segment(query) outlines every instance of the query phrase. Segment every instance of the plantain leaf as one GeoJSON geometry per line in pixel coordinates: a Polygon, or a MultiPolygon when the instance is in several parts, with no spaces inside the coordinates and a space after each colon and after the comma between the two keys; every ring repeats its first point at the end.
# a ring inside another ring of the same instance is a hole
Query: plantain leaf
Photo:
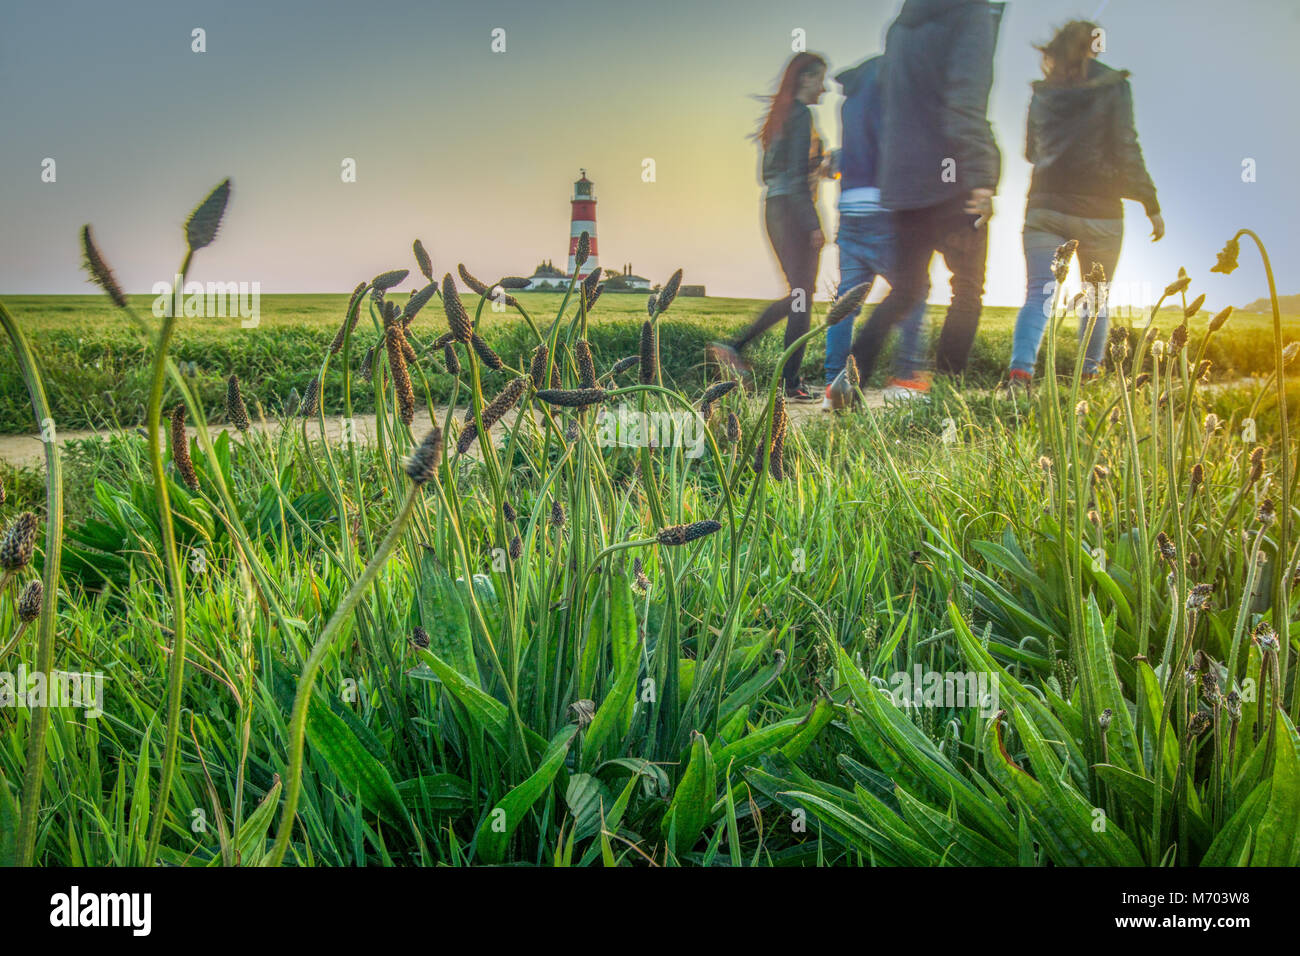
{"type": "MultiPolygon", "coordinates": [[[[622,791],[614,801],[611,809],[603,809],[609,802],[603,798],[597,823],[600,833],[600,840],[593,842],[582,859],[581,865],[586,866],[593,862],[597,855],[605,856],[605,848],[609,846],[608,834],[617,832],[622,822],[625,813],[638,784],[640,778],[639,774],[633,773],[629,777],[622,791]]],[[[601,787],[608,795],[609,791],[602,782],[601,787]]],[[[607,861],[605,865],[610,865],[607,861]]]]}
{"type": "Polygon", "coordinates": [[[449,664],[427,649],[417,649],[416,654],[431,669],[447,691],[463,705],[473,721],[477,724],[503,748],[508,747],[507,709],[505,704],[481,690],[477,685],[449,664]]]}
{"type": "Polygon", "coordinates": [[[780,748],[785,757],[793,761],[797,760],[816,739],[833,718],[835,709],[828,697],[818,697],[809,713],[804,719],[798,732],[780,748]]]}
{"type": "Polygon", "coordinates": [[[596,776],[584,773],[577,773],[570,776],[565,795],[565,802],[574,821],[574,835],[577,840],[585,839],[597,833],[601,827],[602,815],[609,812],[614,802],[608,789],[596,776]]]}
{"type": "Polygon", "coordinates": [[[1113,621],[1107,622],[1103,620],[1094,596],[1090,593],[1084,613],[1084,656],[1096,697],[1097,713],[1109,708],[1112,716],[1109,738],[1110,746],[1109,754],[1112,761],[1130,770],[1139,771],[1144,768],[1138,754],[1138,744],[1131,714],[1115,671],[1112,639],[1113,621]]]}
{"type": "Polygon", "coordinates": [[[879,856],[885,862],[900,865],[906,865],[905,859],[887,836],[873,827],[861,816],[844,808],[833,801],[811,792],[794,790],[783,792],[782,796],[789,801],[788,806],[811,811],[813,815],[850,847],[865,855],[874,864],[879,856]]]}
{"type": "Polygon", "coordinates": [[[358,795],[363,806],[393,822],[407,822],[407,814],[388,770],[360,742],[344,722],[316,698],[308,706],[307,735],[312,748],[320,754],[346,789],[358,795]]]}
{"type": "Polygon", "coordinates": [[[602,658],[602,634],[607,605],[606,593],[602,587],[600,578],[593,577],[587,589],[588,614],[581,651],[579,655],[578,686],[577,697],[590,699],[595,691],[597,675],[602,658]]]}
{"type": "Polygon", "coordinates": [[[680,855],[690,850],[698,840],[710,816],[717,795],[716,766],[707,741],[702,734],[693,730],[689,761],[662,822],[661,833],[668,839],[675,853],[680,855]]]}
{"type": "Polygon", "coordinates": [[[786,658],[784,651],[777,649],[775,653],[773,662],[759,671],[723,700],[718,719],[718,726],[726,724],[739,710],[755,701],[765,689],[777,679],[785,666],[786,658]]]}
{"type": "Polygon", "coordinates": [[[869,683],[844,650],[839,648],[840,673],[865,718],[872,724],[873,728],[892,748],[902,762],[937,794],[956,801],[963,818],[997,843],[1009,845],[1014,839],[1010,815],[979,791],[967,776],[958,771],[936,746],[893,702],[886,694],[869,683]]]}
{"type": "Polygon", "coordinates": [[[480,825],[475,838],[475,857],[487,863],[499,863],[503,858],[511,836],[523,820],[524,816],[537,800],[547,791],[564,761],[578,728],[576,724],[569,724],[560,730],[550,742],[537,770],[503,797],[487,815],[480,825]]]}
{"type": "Polygon", "coordinates": [[[1019,709],[1031,715],[1035,723],[1067,758],[1071,775],[1082,786],[1086,786],[1089,778],[1083,755],[1076,738],[1069,733],[1063,723],[1038,696],[1029,690],[998,664],[975,636],[958,608],[951,600],[948,605],[949,619],[952,623],[962,656],[972,668],[997,675],[997,689],[1000,699],[1007,698],[1019,709]]]}
{"type": "Polygon", "coordinates": [[[865,788],[858,786],[855,790],[855,797],[860,808],[865,812],[868,822],[874,830],[884,837],[891,852],[902,865],[917,866],[935,866],[941,862],[941,854],[919,838],[901,815],[865,788]]]}
{"type": "Polygon", "coordinates": [[[1098,847],[1111,866],[1141,866],[1143,861],[1136,847],[1115,820],[1107,819],[1101,815],[1101,809],[1093,805],[1069,781],[1060,762],[1029,717],[1014,711],[1012,716],[1046,796],[1075,836],[1091,842],[1098,847]]]}
{"type": "Polygon", "coordinates": [[[397,783],[396,788],[405,806],[411,811],[424,810],[437,813],[458,813],[470,808],[473,791],[469,783],[451,772],[417,776],[397,783]]]}
{"type": "Polygon", "coordinates": [[[1201,859],[1201,867],[1215,867],[1241,865],[1247,860],[1254,847],[1254,834],[1267,806],[1271,788],[1271,781],[1265,780],[1252,791],[1233,815],[1221,828],[1201,859]]]}
{"type": "Polygon", "coordinates": [[[1143,861],[1132,841],[1120,829],[1116,821],[1107,819],[1074,788],[1062,782],[1063,768],[1029,717],[1013,712],[1013,718],[1037,775],[1033,777],[1010,758],[1001,741],[1001,716],[990,721],[984,736],[985,762],[998,785],[1014,796],[1028,818],[1030,829],[1058,865],[1092,865],[1141,866],[1143,861]]]}
{"type": "Polygon", "coordinates": [[[795,759],[832,717],[832,708],[829,700],[819,697],[807,714],[772,723],[755,730],[720,748],[715,756],[715,764],[725,772],[731,766],[738,768],[747,764],[761,754],[778,749],[783,750],[790,759],[795,759]],[[795,743],[799,744],[792,755],[787,748],[795,743]]]}
{"type": "Polygon", "coordinates": [[[421,549],[417,608],[418,622],[429,635],[429,650],[453,668],[475,688],[482,686],[475,659],[469,617],[461,593],[461,588],[441,566],[431,549],[421,549]]]}
{"type": "Polygon", "coordinates": [[[278,805],[282,784],[277,776],[272,787],[253,812],[243,821],[236,839],[237,854],[240,865],[249,866],[258,866],[264,853],[266,836],[278,805]]]}
{"type": "Polygon", "coordinates": [[[1276,712],[1282,723],[1282,732],[1278,736],[1269,797],[1255,833],[1255,848],[1250,861],[1252,866],[1293,867],[1300,864],[1300,778],[1300,744],[1295,729],[1282,711],[1276,712]]]}
{"type": "Polygon", "coordinates": [[[1015,854],[996,845],[978,833],[918,799],[900,787],[896,787],[895,791],[901,810],[917,839],[941,853],[945,864],[961,866],[1012,866],[1016,864],[1015,854]]]}
{"type": "MultiPolygon", "coordinates": [[[[132,793],[129,822],[128,841],[143,856],[145,848],[145,837],[149,822],[150,801],[151,734],[152,720],[144,734],[138,758],[134,787],[132,793]]],[[[152,861],[142,861],[145,865],[152,865],[152,861]]],[[[165,808],[159,808],[158,812],[165,812],[165,808]]]]}
{"type": "MultiPolygon", "coordinates": [[[[1143,763],[1149,773],[1153,773],[1154,759],[1153,750],[1159,737],[1156,725],[1163,706],[1163,694],[1156,675],[1148,662],[1139,660],[1136,671],[1144,703],[1142,711],[1144,732],[1143,737],[1145,749],[1143,756],[1143,763]]],[[[1178,752],[1175,734],[1167,733],[1165,738],[1164,757],[1164,778],[1172,781],[1175,777],[1178,759],[1178,752]]]]}
{"type": "MultiPolygon", "coordinates": [[[[621,675],[627,670],[638,671],[640,663],[640,648],[634,598],[628,578],[622,574],[611,575],[611,588],[608,607],[608,631],[615,675],[621,675]]],[[[620,736],[625,736],[630,729],[635,707],[635,694],[629,696],[621,715],[620,736]]]]}
{"type": "Polygon", "coordinates": [[[11,792],[3,773],[0,773],[0,867],[12,866],[16,864],[17,854],[16,836],[19,818],[18,805],[11,792]]]}
{"type": "Polygon", "coordinates": [[[598,760],[604,742],[621,723],[627,707],[635,704],[635,684],[639,671],[637,658],[625,663],[624,671],[617,675],[616,681],[598,708],[584,735],[581,759],[581,766],[584,771],[590,771],[598,760]]]}

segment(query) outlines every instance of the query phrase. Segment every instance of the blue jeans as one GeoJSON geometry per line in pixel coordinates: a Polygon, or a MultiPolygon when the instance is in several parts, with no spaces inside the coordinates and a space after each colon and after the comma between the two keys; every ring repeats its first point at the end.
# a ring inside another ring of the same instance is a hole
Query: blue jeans
{"type": "MultiPolygon", "coordinates": [[[[841,277],[837,294],[842,295],[859,284],[873,282],[878,275],[888,278],[892,268],[895,237],[891,212],[882,212],[866,216],[845,216],[840,219],[837,237],[841,277]]],[[[911,379],[924,367],[922,335],[925,311],[925,295],[920,303],[900,326],[898,347],[894,365],[894,378],[911,379]]],[[[825,376],[828,385],[844,367],[852,343],[854,321],[859,313],[855,312],[828,329],[826,336],[825,376]]]]}
{"type": "MultiPolygon", "coordinates": [[[[1078,240],[1077,255],[1082,273],[1087,274],[1094,262],[1101,264],[1108,283],[1112,281],[1122,245],[1123,220],[1082,218],[1044,209],[1030,209],[1026,215],[1023,239],[1027,270],[1026,300],[1016,319],[1010,368],[1033,374],[1038,354],[1050,316],[1051,302],[1058,290],[1051,266],[1057,248],[1070,239],[1078,240]]],[[[1108,329],[1108,311],[1103,288],[1102,302],[1084,358],[1084,372],[1094,374],[1099,370],[1104,354],[1108,329]]],[[[1086,303],[1080,308],[1079,335],[1081,341],[1087,329],[1088,308],[1086,303]]]]}

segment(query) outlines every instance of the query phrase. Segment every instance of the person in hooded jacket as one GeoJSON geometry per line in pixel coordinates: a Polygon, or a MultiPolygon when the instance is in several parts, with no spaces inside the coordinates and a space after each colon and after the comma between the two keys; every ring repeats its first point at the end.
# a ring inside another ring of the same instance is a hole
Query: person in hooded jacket
{"type": "Polygon", "coordinates": [[[929,290],[929,267],[935,251],[942,253],[952,274],[952,299],[936,344],[936,367],[941,374],[963,374],[981,315],[987,252],[987,223],[1000,174],[1001,155],[987,117],[997,33],[1005,4],[983,0],[907,0],[887,33],[883,82],[884,110],[880,174],[881,203],[895,213],[896,242],[890,293],[857,332],[851,348],[863,380],[870,378],[889,330],[907,319],[929,290]]]}
{"type": "MultiPolygon", "coordinates": [[[[1141,202],[1151,224],[1153,242],[1162,238],[1165,228],[1152,179],[1147,171],[1135,128],[1133,98],[1127,72],[1110,68],[1096,61],[1102,33],[1095,23],[1075,20],[1061,28],[1041,50],[1044,79],[1035,82],[1027,121],[1026,158],[1033,166],[1023,236],[1027,270],[1027,298],[1016,321],[1008,379],[1010,385],[1029,384],[1058,287],[1053,265],[1068,267],[1069,263],[1055,263],[1058,248],[1070,240],[1077,240],[1077,257],[1083,276],[1099,263],[1107,284],[1113,281],[1123,236],[1123,198],[1141,202]]],[[[1087,332],[1089,310],[1096,313],[1084,360],[1084,375],[1096,375],[1103,358],[1108,328],[1104,285],[1095,306],[1086,300],[1079,319],[1080,342],[1087,332]]]]}
{"type": "MultiPolygon", "coordinates": [[[[839,253],[840,281],[836,295],[843,295],[861,283],[872,283],[877,276],[890,277],[895,242],[893,214],[881,205],[878,185],[880,144],[883,121],[883,99],[880,82],[884,58],[877,55],[836,75],[845,95],[841,108],[842,145],[835,158],[840,181],[839,220],[836,240],[839,253]]],[[[923,342],[925,295],[901,324],[892,373],[883,393],[886,400],[902,400],[923,396],[930,386],[924,375],[923,342]]],[[[827,329],[824,366],[826,386],[823,409],[832,410],[837,407],[837,396],[832,395],[832,384],[844,368],[853,336],[856,311],[827,329]]]]}

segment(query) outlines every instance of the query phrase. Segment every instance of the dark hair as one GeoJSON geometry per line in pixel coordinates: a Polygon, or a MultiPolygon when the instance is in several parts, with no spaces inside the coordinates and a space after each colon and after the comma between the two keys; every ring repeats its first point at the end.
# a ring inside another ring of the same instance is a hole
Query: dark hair
{"type": "Polygon", "coordinates": [[[1042,54],[1044,59],[1043,69],[1047,83],[1058,86],[1072,86],[1082,84],[1086,78],[1089,56],[1094,50],[1095,39],[1100,35],[1100,28],[1092,21],[1074,20],[1059,28],[1048,43],[1034,47],[1042,54]]]}
{"type": "Polygon", "coordinates": [[[805,75],[819,69],[824,70],[827,65],[826,60],[818,54],[801,52],[791,58],[784,71],[776,93],[770,99],[770,105],[766,116],[756,137],[765,149],[779,136],[789,115],[799,83],[805,75]]]}

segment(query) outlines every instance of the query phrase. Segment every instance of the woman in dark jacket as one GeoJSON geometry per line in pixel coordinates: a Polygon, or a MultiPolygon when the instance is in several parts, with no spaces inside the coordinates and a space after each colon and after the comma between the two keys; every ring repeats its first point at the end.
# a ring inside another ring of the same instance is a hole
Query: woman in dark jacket
{"type": "MultiPolygon", "coordinates": [[[[1085,276],[1099,263],[1109,284],[1113,280],[1123,237],[1122,198],[1140,201],[1151,223],[1153,241],[1163,237],[1164,225],[1152,180],[1147,172],[1135,129],[1132,93],[1127,72],[1110,69],[1095,61],[1101,30],[1091,22],[1074,21],[1061,28],[1042,51],[1044,79],[1034,84],[1027,125],[1026,157],[1033,165],[1023,236],[1028,281],[1025,304],[1017,317],[1009,374],[1011,385],[1030,381],[1057,288],[1052,262],[1058,248],[1069,240],[1078,240],[1077,257],[1085,276]]],[[[1092,334],[1086,346],[1084,373],[1093,376],[1100,368],[1108,326],[1104,287],[1092,334]]],[[[1078,324],[1081,343],[1089,322],[1084,308],[1078,324]]]]}
{"type": "MultiPolygon", "coordinates": [[[[822,57],[804,51],[790,60],[757,138],[763,149],[762,176],[765,187],[765,222],[768,235],[788,283],[790,294],[770,305],[732,344],[713,346],[714,356],[734,366],[744,366],[739,354],[752,340],[786,317],[785,347],[809,331],[810,311],[824,238],[815,205],[817,185],[824,172],[822,142],[815,128],[809,106],[818,102],[824,90],[826,63],[822,57]]],[[[807,402],[814,398],[801,383],[800,372],[804,350],[801,346],[790,358],[782,370],[786,397],[807,402]]]]}

